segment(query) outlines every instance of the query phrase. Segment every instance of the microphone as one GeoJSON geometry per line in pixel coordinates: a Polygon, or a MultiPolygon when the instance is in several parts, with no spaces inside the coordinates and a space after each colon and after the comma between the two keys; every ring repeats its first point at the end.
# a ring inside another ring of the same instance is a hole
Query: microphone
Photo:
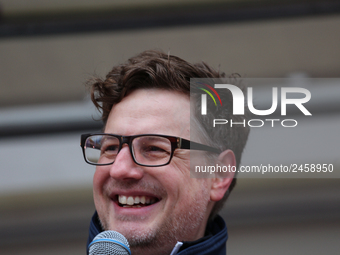
{"type": "Polygon", "coordinates": [[[131,253],[127,239],[121,234],[119,232],[113,231],[104,231],[97,235],[89,245],[89,255],[131,255],[131,253]]]}

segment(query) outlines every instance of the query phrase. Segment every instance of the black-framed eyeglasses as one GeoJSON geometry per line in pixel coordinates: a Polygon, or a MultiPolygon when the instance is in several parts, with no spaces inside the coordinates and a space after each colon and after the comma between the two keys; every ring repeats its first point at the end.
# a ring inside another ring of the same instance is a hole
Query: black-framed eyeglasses
{"type": "Polygon", "coordinates": [[[122,136],[113,134],[99,133],[92,134],[85,134],[81,135],[81,145],[85,161],[90,164],[95,165],[108,165],[113,164],[124,143],[128,144],[130,152],[135,163],[139,165],[152,167],[163,166],[169,164],[176,149],[186,149],[207,151],[216,153],[220,153],[220,150],[206,145],[194,142],[178,137],[154,134],[145,134],[130,136],[122,136]]]}

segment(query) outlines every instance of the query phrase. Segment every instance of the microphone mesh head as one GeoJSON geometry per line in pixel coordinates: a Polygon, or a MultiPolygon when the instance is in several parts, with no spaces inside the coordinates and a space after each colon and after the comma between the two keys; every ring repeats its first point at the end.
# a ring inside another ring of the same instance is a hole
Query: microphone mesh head
{"type": "Polygon", "coordinates": [[[94,243],[91,244],[89,248],[89,254],[92,255],[128,255],[130,254],[128,250],[124,247],[114,242],[113,242],[102,240],[95,242],[96,240],[103,239],[110,239],[122,243],[128,247],[129,247],[129,245],[127,239],[121,234],[115,231],[104,231],[97,235],[93,240],[94,243]]]}

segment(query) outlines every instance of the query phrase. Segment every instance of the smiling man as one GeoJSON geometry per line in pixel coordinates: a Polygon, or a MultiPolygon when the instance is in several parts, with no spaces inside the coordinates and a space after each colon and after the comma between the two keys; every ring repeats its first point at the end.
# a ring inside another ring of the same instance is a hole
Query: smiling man
{"type": "Polygon", "coordinates": [[[129,59],[127,63],[114,67],[105,80],[97,79],[91,85],[93,102],[102,112],[104,128],[102,133],[84,134],[81,141],[85,159],[88,163],[96,165],[96,170],[93,181],[94,199],[96,210],[91,222],[88,243],[99,233],[105,230],[114,230],[124,235],[129,242],[132,254],[226,254],[227,229],[222,218],[217,214],[235,184],[234,173],[229,173],[223,178],[192,178],[190,174],[190,162],[200,165],[217,162],[221,165],[238,166],[249,132],[247,128],[228,129],[226,134],[226,128],[216,130],[225,136],[224,140],[209,136],[209,127],[205,126],[197,108],[190,105],[190,78],[219,78],[225,76],[203,63],[193,65],[179,58],[156,51],[146,51],[133,58],[129,59]],[[199,123],[197,128],[190,123],[199,123]]]}

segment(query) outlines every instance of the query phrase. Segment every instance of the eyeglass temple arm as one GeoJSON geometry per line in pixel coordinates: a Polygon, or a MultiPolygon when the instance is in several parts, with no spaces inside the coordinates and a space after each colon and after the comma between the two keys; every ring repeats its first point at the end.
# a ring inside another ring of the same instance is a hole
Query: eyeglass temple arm
{"type": "Polygon", "coordinates": [[[202,144],[194,142],[181,138],[181,144],[180,148],[183,149],[188,149],[197,150],[208,151],[216,153],[220,153],[221,151],[219,149],[202,144]]]}

